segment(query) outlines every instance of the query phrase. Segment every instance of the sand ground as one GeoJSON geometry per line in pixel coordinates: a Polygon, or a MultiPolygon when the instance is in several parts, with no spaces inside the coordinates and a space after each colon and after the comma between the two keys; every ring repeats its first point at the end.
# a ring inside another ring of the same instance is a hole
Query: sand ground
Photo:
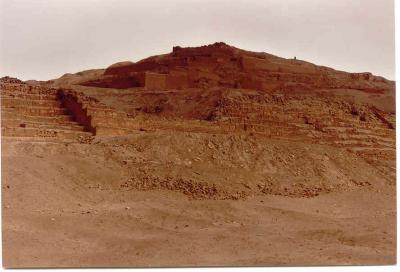
{"type": "MultiPolygon", "coordinates": [[[[154,171],[154,175],[171,175],[196,171],[198,175],[208,177],[206,173],[213,173],[207,163],[210,153],[199,154],[203,166],[185,163],[185,158],[191,158],[176,145],[176,151],[159,149],[155,150],[153,144],[130,152],[128,147],[109,140],[94,144],[73,144],[20,141],[16,139],[2,139],[2,189],[3,265],[7,267],[161,267],[176,266],[263,266],[392,264],[396,263],[396,203],[395,186],[386,182],[371,182],[372,186],[359,186],[320,194],[314,197],[301,197],[272,194],[256,194],[237,199],[195,198],[178,190],[159,188],[140,190],[136,188],[122,186],[129,176],[137,172],[150,173],[152,165],[161,170],[154,171]]],[[[130,140],[133,145],[139,138],[141,143],[146,143],[145,138],[158,139],[159,147],[164,140],[178,143],[189,139],[193,140],[193,135],[171,140],[171,136],[149,135],[145,133],[130,140]]],[[[363,169],[355,169],[353,175],[363,176],[363,169]]],[[[235,177],[229,177],[229,183],[235,183],[235,177]]],[[[250,165],[257,161],[249,158],[250,165]]],[[[265,154],[258,157],[261,161],[265,154]]],[[[222,187],[227,185],[220,181],[222,187]]]]}

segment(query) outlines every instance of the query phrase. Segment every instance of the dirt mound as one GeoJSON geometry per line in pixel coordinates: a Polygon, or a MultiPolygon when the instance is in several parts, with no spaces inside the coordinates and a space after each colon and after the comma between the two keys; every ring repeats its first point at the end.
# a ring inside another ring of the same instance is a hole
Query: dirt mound
{"type": "Polygon", "coordinates": [[[71,74],[73,73],[67,73],[60,77],[60,78],[43,82],[40,83],[43,84],[55,87],[67,87],[67,88],[72,85],[79,84],[80,84],[89,80],[91,80],[95,79],[99,77],[104,73],[105,69],[93,69],[89,70],[83,71],[77,73],[71,74]]]}

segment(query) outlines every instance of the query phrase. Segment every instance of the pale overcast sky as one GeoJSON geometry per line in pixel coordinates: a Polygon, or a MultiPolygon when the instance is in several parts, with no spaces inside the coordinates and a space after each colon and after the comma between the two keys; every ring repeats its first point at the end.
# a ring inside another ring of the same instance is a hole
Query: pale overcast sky
{"type": "Polygon", "coordinates": [[[44,80],[56,78],[68,72],[76,72],[87,69],[104,68],[116,62],[128,60],[135,61],[153,55],[170,52],[174,45],[187,46],[197,46],[221,41],[246,50],[267,52],[283,57],[295,57],[314,63],[352,72],[361,72],[368,71],[391,79],[395,78],[394,35],[394,0],[219,0],[45,0],[0,0],[0,76],[9,75],[25,80],[32,79],[44,80]]]}

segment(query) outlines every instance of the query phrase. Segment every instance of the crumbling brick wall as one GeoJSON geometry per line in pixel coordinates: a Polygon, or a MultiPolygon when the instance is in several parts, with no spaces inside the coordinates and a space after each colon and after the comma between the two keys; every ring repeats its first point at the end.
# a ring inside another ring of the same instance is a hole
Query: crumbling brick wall
{"type": "Polygon", "coordinates": [[[79,96],[71,92],[60,91],[59,94],[60,99],[62,103],[69,111],[77,122],[78,122],[85,127],[86,131],[88,131],[94,133],[96,132],[95,127],[92,126],[92,123],[91,116],[88,115],[87,108],[86,109],[83,102],[79,100],[79,96]]]}
{"type": "Polygon", "coordinates": [[[189,86],[188,77],[187,72],[172,72],[166,76],[166,87],[169,89],[179,89],[188,88],[189,86]]]}
{"type": "Polygon", "coordinates": [[[165,89],[166,87],[166,81],[167,75],[165,74],[156,73],[150,72],[146,72],[145,75],[145,88],[150,89],[165,89]]]}
{"type": "Polygon", "coordinates": [[[101,103],[93,98],[72,90],[61,89],[59,92],[60,99],[64,105],[71,113],[78,122],[85,126],[86,129],[96,135],[126,135],[139,128],[135,121],[126,114],[127,113],[117,111],[101,103]]]}
{"type": "MultiPolygon", "coordinates": [[[[186,72],[179,72],[173,71],[173,72],[166,74],[150,72],[144,72],[144,87],[147,89],[152,90],[175,89],[179,89],[188,88],[189,84],[188,77],[186,72]]],[[[140,76],[138,73],[138,77],[140,76]]]]}

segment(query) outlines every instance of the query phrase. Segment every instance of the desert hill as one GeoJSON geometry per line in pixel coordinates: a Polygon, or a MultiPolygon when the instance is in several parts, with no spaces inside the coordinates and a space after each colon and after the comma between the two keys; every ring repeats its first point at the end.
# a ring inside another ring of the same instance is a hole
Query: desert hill
{"type": "Polygon", "coordinates": [[[395,165],[395,82],[367,73],[349,73],[295,59],[285,59],[266,53],[249,52],[220,42],[211,45],[189,48],[174,47],[171,53],[147,58],[137,62],[123,61],[103,69],[88,70],[47,81],[23,81],[7,77],[1,79],[3,232],[4,263],[7,267],[40,266],[129,266],[208,265],[389,264],[395,262],[395,207],[396,170],[395,165]],[[294,248],[300,249],[288,256],[287,252],[294,248]]]}

